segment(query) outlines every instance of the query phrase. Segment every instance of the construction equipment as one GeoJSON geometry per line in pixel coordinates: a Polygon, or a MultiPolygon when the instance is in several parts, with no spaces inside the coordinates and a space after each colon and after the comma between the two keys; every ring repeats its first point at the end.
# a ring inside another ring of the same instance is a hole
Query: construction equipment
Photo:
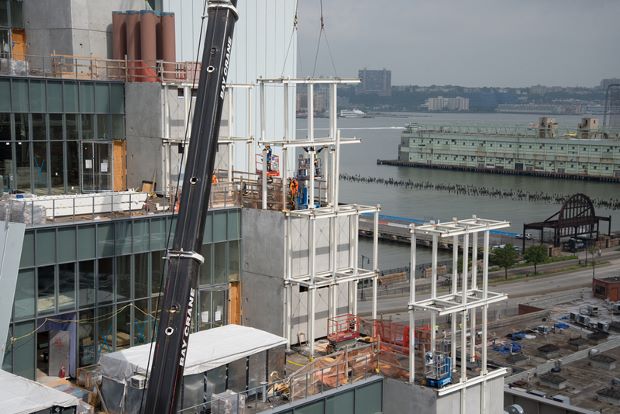
{"type": "Polygon", "coordinates": [[[204,259],[198,252],[202,244],[212,182],[219,131],[231,54],[233,30],[238,16],[236,8],[237,0],[208,0],[208,22],[198,88],[187,161],[185,169],[180,206],[172,248],[167,253],[167,276],[161,309],[161,317],[158,325],[152,366],[148,384],[143,414],[176,413],[178,398],[181,390],[183,370],[187,354],[193,307],[196,299],[198,272],[204,259]]]}
{"type": "Polygon", "coordinates": [[[327,338],[331,345],[335,350],[339,350],[355,343],[360,336],[360,318],[355,315],[346,313],[348,314],[339,315],[328,319],[328,331],[327,338]]]}
{"type": "Polygon", "coordinates": [[[427,385],[434,388],[441,388],[451,383],[452,381],[452,359],[443,352],[427,352],[425,355],[425,377],[427,385]]]}

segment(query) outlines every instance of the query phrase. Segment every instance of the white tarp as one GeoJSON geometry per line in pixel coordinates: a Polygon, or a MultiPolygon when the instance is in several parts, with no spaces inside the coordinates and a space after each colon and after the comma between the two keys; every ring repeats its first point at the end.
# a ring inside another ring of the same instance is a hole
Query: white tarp
{"type": "Polygon", "coordinates": [[[79,399],[72,395],[62,392],[25,378],[0,370],[0,392],[1,412],[8,414],[26,414],[36,412],[58,406],[66,408],[69,407],[77,407],[79,403],[79,399]]]}
{"type": "MultiPolygon", "coordinates": [[[[184,376],[202,373],[237,360],[287,343],[285,338],[254,328],[236,325],[224,326],[190,334],[187,359],[185,365],[184,376]]],[[[99,363],[102,369],[102,374],[107,377],[123,383],[134,374],[146,374],[150,343],[112,353],[102,354],[99,363]]]]}

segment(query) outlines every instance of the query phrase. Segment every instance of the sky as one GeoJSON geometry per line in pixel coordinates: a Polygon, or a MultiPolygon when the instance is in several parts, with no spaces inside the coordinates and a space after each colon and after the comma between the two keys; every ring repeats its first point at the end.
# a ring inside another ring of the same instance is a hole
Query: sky
{"type": "MultiPolygon", "coordinates": [[[[327,42],[321,39],[315,75],[335,75],[328,52],[329,45],[334,59],[337,76],[357,76],[358,68],[391,69],[393,85],[442,85],[519,87],[539,84],[551,86],[596,86],[602,78],[620,77],[620,0],[323,0],[323,12],[327,42]]],[[[298,0],[299,31],[298,36],[298,67],[303,75],[312,75],[320,29],[320,0],[298,0]]]]}

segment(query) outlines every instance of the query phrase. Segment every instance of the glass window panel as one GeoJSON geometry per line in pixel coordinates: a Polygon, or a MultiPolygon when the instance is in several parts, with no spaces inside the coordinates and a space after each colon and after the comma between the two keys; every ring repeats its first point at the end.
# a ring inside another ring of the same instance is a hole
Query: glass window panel
{"type": "Polygon", "coordinates": [[[212,212],[209,212],[206,218],[205,227],[203,237],[203,243],[212,243],[213,241],[213,236],[212,238],[213,230],[213,216],[212,212]]]}
{"type": "Polygon", "coordinates": [[[294,412],[296,414],[324,414],[323,401],[319,401],[304,406],[296,408],[294,412]]]}
{"type": "Polygon", "coordinates": [[[228,240],[234,240],[240,238],[240,212],[237,210],[233,210],[228,212],[228,240]]]}
{"type": "Polygon", "coordinates": [[[222,243],[215,243],[214,246],[213,263],[214,261],[214,271],[213,275],[214,277],[213,284],[228,283],[226,269],[227,269],[226,262],[226,242],[222,243]]]}
{"type": "Polygon", "coordinates": [[[213,284],[212,275],[213,274],[212,269],[213,264],[212,257],[212,244],[203,244],[201,248],[200,254],[204,257],[205,261],[200,267],[200,285],[209,285],[213,284]]]}
{"type": "Polygon", "coordinates": [[[112,83],[111,86],[111,113],[120,114],[125,114],[124,100],[125,99],[124,94],[124,85],[121,83],[112,83]]]}
{"type": "Polygon", "coordinates": [[[7,192],[13,189],[14,185],[13,180],[13,173],[12,169],[13,167],[12,146],[10,142],[0,141],[0,188],[2,192],[7,192]]]}
{"type": "Polygon", "coordinates": [[[34,269],[29,269],[25,270],[19,270],[15,293],[14,306],[14,317],[16,320],[34,317],[35,311],[35,273],[34,269]]]}
{"type": "Polygon", "coordinates": [[[9,17],[8,4],[5,0],[1,0],[0,3],[0,26],[4,26],[8,27],[10,26],[9,17]]]}
{"type": "Polygon", "coordinates": [[[58,294],[58,302],[59,310],[67,310],[75,308],[75,263],[65,263],[58,266],[59,283],[58,294]]]}
{"type": "Polygon", "coordinates": [[[150,315],[149,310],[149,303],[148,299],[134,301],[135,303],[133,329],[133,345],[140,345],[149,342],[151,338],[150,334],[152,329],[153,319],[150,315]]]}
{"type": "Polygon", "coordinates": [[[15,28],[23,28],[24,26],[22,8],[23,0],[11,0],[11,26],[15,28]]]}
{"type": "Polygon", "coordinates": [[[38,114],[34,113],[36,114],[32,114],[32,139],[36,141],[43,141],[47,140],[46,121],[46,114],[38,114]]]}
{"type": "Polygon", "coordinates": [[[212,291],[212,326],[215,327],[225,325],[227,322],[227,310],[226,291],[222,290],[223,291],[212,291]]]}
{"type": "Polygon", "coordinates": [[[8,330],[7,340],[5,346],[5,351],[3,360],[2,365],[2,370],[9,372],[13,372],[13,365],[12,360],[13,358],[12,353],[12,348],[11,339],[13,336],[13,332],[12,327],[13,326],[9,325],[8,330]]]}
{"type": "Polygon", "coordinates": [[[50,140],[55,140],[60,141],[64,139],[63,132],[63,118],[62,114],[49,114],[49,136],[50,140]]]}
{"type": "Polygon", "coordinates": [[[94,260],[88,260],[79,262],[79,272],[78,276],[79,288],[79,304],[80,308],[88,307],[94,305],[95,301],[95,277],[94,260]]]}
{"type": "Polygon", "coordinates": [[[78,101],[79,103],[78,94],[78,87],[76,83],[71,81],[67,81],[63,83],[63,97],[64,111],[69,113],[73,113],[78,112],[78,101]]]}
{"type": "Polygon", "coordinates": [[[78,331],[79,339],[79,366],[81,367],[95,364],[96,362],[94,327],[94,310],[79,311],[79,327],[78,331]]]}
{"type": "Polygon", "coordinates": [[[133,221],[133,246],[134,252],[144,252],[149,250],[149,229],[148,222],[144,220],[138,221],[133,221]]]}
{"type": "Polygon", "coordinates": [[[100,224],[97,229],[98,249],[97,247],[98,256],[113,256],[115,252],[114,245],[114,228],[113,224],[100,224]]]}
{"type": "Polygon", "coordinates": [[[55,266],[42,266],[37,269],[37,283],[38,287],[37,294],[37,310],[39,315],[53,312],[55,309],[55,266]]]}
{"type": "Polygon", "coordinates": [[[15,147],[16,151],[16,190],[22,192],[31,192],[30,167],[30,143],[26,142],[18,142],[15,147]]]}
{"type": "Polygon", "coordinates": [[[80,226],[78,229],[78,259],[87,259],[95,257],[95,225],[90,225],[88,226],[80,226]]]}
{"type": "Polygon", "coordinates": [[[28,114],[22,113],[18,114],[14,114],[15,124],[15,139],[23,141],[29,140],[29,132],[28,134],[29,129],[28,114]]]}
{"type": "Polygon", "coordinates": [[[24,235],[24,239],[22,249],[22,253],[20,263],[20,268],[30,267],[34,266],[34,231],[26,231],[24,235]]]}
{"type": "Polygon", "coordinates": [[[218,242],[227,240],[227,213],[224,209],[224,211],[214,212],[213,215],[213,241],[218,242]]]}
{"type": "Polygon", "coordinates": [[[251,389],[259,387],[263,381],[267,381],[266,362],[266,352],[262,351],[249,357],[249,383],[248,388],[251,389]]]}
{"type": "Polygon", "coordinates": [[[33,112],[45,112],[45,82],[37,80],[30,80],[29,87],[30,111],[33,112]]]}
{"type": "Polygon", "coordinates": [[[355,399],[356,413],[365,414],[378,414],[382,413],[382,409],[381,405],[382,401],[382,382],[378,382],[362,387],[355,389],[355,399]]]}
{"type": "Polygon", "coordinates": [[[240,267],[240,262],[239,241],[236,240],[229,242],[229,254],[228,273],[229,271],[228,277],[228,281],[239,281],[240,267]]]}
{"type": "Polygon", "coordinates": [[[165,273],[165,262],[163,258],[166,252],[163,251],[156,251],[151,253],[152,279],[152,296],[156,296],[160,294],[164,289],[164,285],[165,281],[163,277],[165,273]]]}
{"type": "Polygon", "coordinates": [[[12,78],[12,91],[11,95],[12,99],[12,108],[13,112],[29,112],[28,97],[28,82],[22,79],[12,78]]]}
{"type": "Polygon", "coordinates": [[[34,380],[35,378],[35,341],[36,335],[31,334],[35,328],[35,323],[34,321],[15,324],[14,333],[15,338],[19,338],[13,345],[13,373],[26,378],[34,380]]]}
{"type": "MultiPolygon", "coordinates": [[[[10,115],[9,113],[0,113],[0,141],[11,141],[10,115]]],[[[6,100],[4,99],[0,99],[0,101],[6,100]]],[[[1,91],[0,90],[0,96],[3,96],[1,95],[1,91]]]]}
{"type": "Polygon", "coordinates": [[[120,302],[132,299],[131,292],[131,256],[126,255],[116,257],[116,300],[120,302]]]}
{"type": "Polygon", "coordinates": [[[62,83],[54,81],[48,81],[47,86],[47,111],[51,113],[63,113],[62,100],[62,83]]]}
{"type": "Polygon", "coordinates": [[[143,298],[148,296],[148,282],[149,274],[148,263],[149,253],[145,253],[141,254],[135,254],[135,270],[134,274],[135,282],[135,288],[134,290],[136,298],[143,298]]]}
{"type": "Polygon", "coordinates": [[[65,114],[66,122],[66,140],[74,141],[79,139],[78,120],[78,115],[74,114],[65,114]]]}
{"type": "Polygon", "coordinates": [[[94,115],[85,114],[81,115],[81,120],[82,140],[92,140],[94,137],[94,120],[93,122],[94,115]]]}
{"type": "Polygon", "coordinates": [[[131,321],[130,317],[131,313],[131,308],[129,305],[125,305],[119,309],[116,318],[116,350],[126,349],[130,347],[131,331],[131,321]]]}
{"type": "Polygon", "coordinates": [[[35,194],[48,194],[48,188],[47,181],[48,179],[47,142],[39,142],[33,142],[33,150],[34,184],[34,190],[35,194]]]}
{"type": "Polygon", "coordinates": [[[57,246],[61,247],[57,249],[58,262],[76,261],[76,231],[74,227],[58,227],[57,232],[57,246]]]}
{"type": "Polygon", "coordinates": [[[113,336],[114,334],[113,327],[114,315],[114,310],[113,306],[104,306],[97,308],[98,319],[97,323],[98,341],[97,346],[98,350],[97,357],[104,353],[114,352],[113,336]]]}
{"type": "Polygon", "coordinates": [[[36,261],[37,265],[50,265],[56,263],[55,252],[55,229],[48,229],[46,230],[41,230],[37,231],[36,236],[36,261]]]}
{"type": "Polygon", "coordinates": [[[120,221],[115,223],[116,250],[117,254],[132,254],[132,236],[131,231],[132,223],[129,221],[120,221]]]}
{"type": "MultiPolygon", "coordinates": [[[[4,97],[0,101],[0,111],[4,111],[8,112],[11,111],[10,87],[10,82],[9,78],[0,79],[0,96],[4,97]]],[[[8,39],[4,40],[8,42],[8,39]]],[[[0,42],[0,48],[2,45],[0,42]]],[[[1,49],[0,53],[2,53],[1,49]]]]}
{"type": "Polygon", "coordinates": [[[109,84],[105,83],[96,83],[95,86],[95,113],[110,113],[110,101],[109,84]]]}
{"type": "Polygon", "coordinates": [[[63,161],[64,157],[63,153],[64,147],[62,141],[52,141],[50,144],[50,157],[51,179],[51,194],[64,194],[64,173],[63,175],[64,165],[63,161]]]}
{"type": "Polygon", "coordinates": [[[217,394],[221,393],[225,391],[227,386],[227,368],[225,365],[208,371],[207,374],[207,381],[206,400],[210,402],[212,394],[217,394]]]}
{"type": "Polygon", "coordinates": [[[94,112],[94,89],[93,84],[89,83],[81,83],[79,86],[79,91],[80,113],[90,113],[94,112]]]}
{"type": "Polygon", "coordinates": [[[113,258],[98,259],[98,274],[97,279],[98,283],[97,294],[97,302],[100,304],[112,303],[114,299],[114,281],[113,262],[113,258]]]}
{"type": "Polygon", "coordinates": [[[111,139],[125,139],[125,132],[124,128],[125,124],[123,115],[111,115],[112,124],[111,135],[111,139]]]}
{"type": "Polygon", "coordinates": [[[228,364],[228,388],[234,391],[238,392],[242,392],[246,390],[247,372],[247,358],[243,358],[232,362],[228,364]]]}
{"type": "Polygon", "coordinates": [[[156,249],[165,249],[167,241],[167,223],[166,219],[162,218],[156,219],[155,218],[150,220],[150,240],[151,248],[156,249]]]}
{"type": "Polygon", "coordinates": [[[199,330],[205,330],[211,328],[211,320],[213,316],[211,309],[211,291],[202,290],[204,291],[200,291],[200,299],[199,316],[198,314],[199,322],[199,330]]]}
{"type": "Polygon", "coordinates": [[[97,119],[97,131],[96,138],[106,140],[110,139],[111,134],[110,133],[110,119],[108,115],[96,115],[97,119]]]}
{"type": "Polygon", "coordinates": [[[67,141],[67,178],[68,192],[73,193],[77,193],[80,191],[79,186],[79,149],[77,141],[67,141]]]}
{"type": "Polygon", "coordinates": [[[326,399],[326,413],[355,414],[354,397],[354,391],[350,391],[345,393],[334,396],[326,399]]]}

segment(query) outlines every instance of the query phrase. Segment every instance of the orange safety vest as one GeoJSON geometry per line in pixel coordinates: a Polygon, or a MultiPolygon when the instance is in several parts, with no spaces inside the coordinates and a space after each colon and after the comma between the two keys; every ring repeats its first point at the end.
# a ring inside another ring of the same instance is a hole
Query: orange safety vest
{"type": "Polygon", "coordinates": [[[292,195],[293,195],[297,194],[298,190],[298,183],[296,179],[292,179],[294,180],[291,180],[289,188],[292,195]]]}

